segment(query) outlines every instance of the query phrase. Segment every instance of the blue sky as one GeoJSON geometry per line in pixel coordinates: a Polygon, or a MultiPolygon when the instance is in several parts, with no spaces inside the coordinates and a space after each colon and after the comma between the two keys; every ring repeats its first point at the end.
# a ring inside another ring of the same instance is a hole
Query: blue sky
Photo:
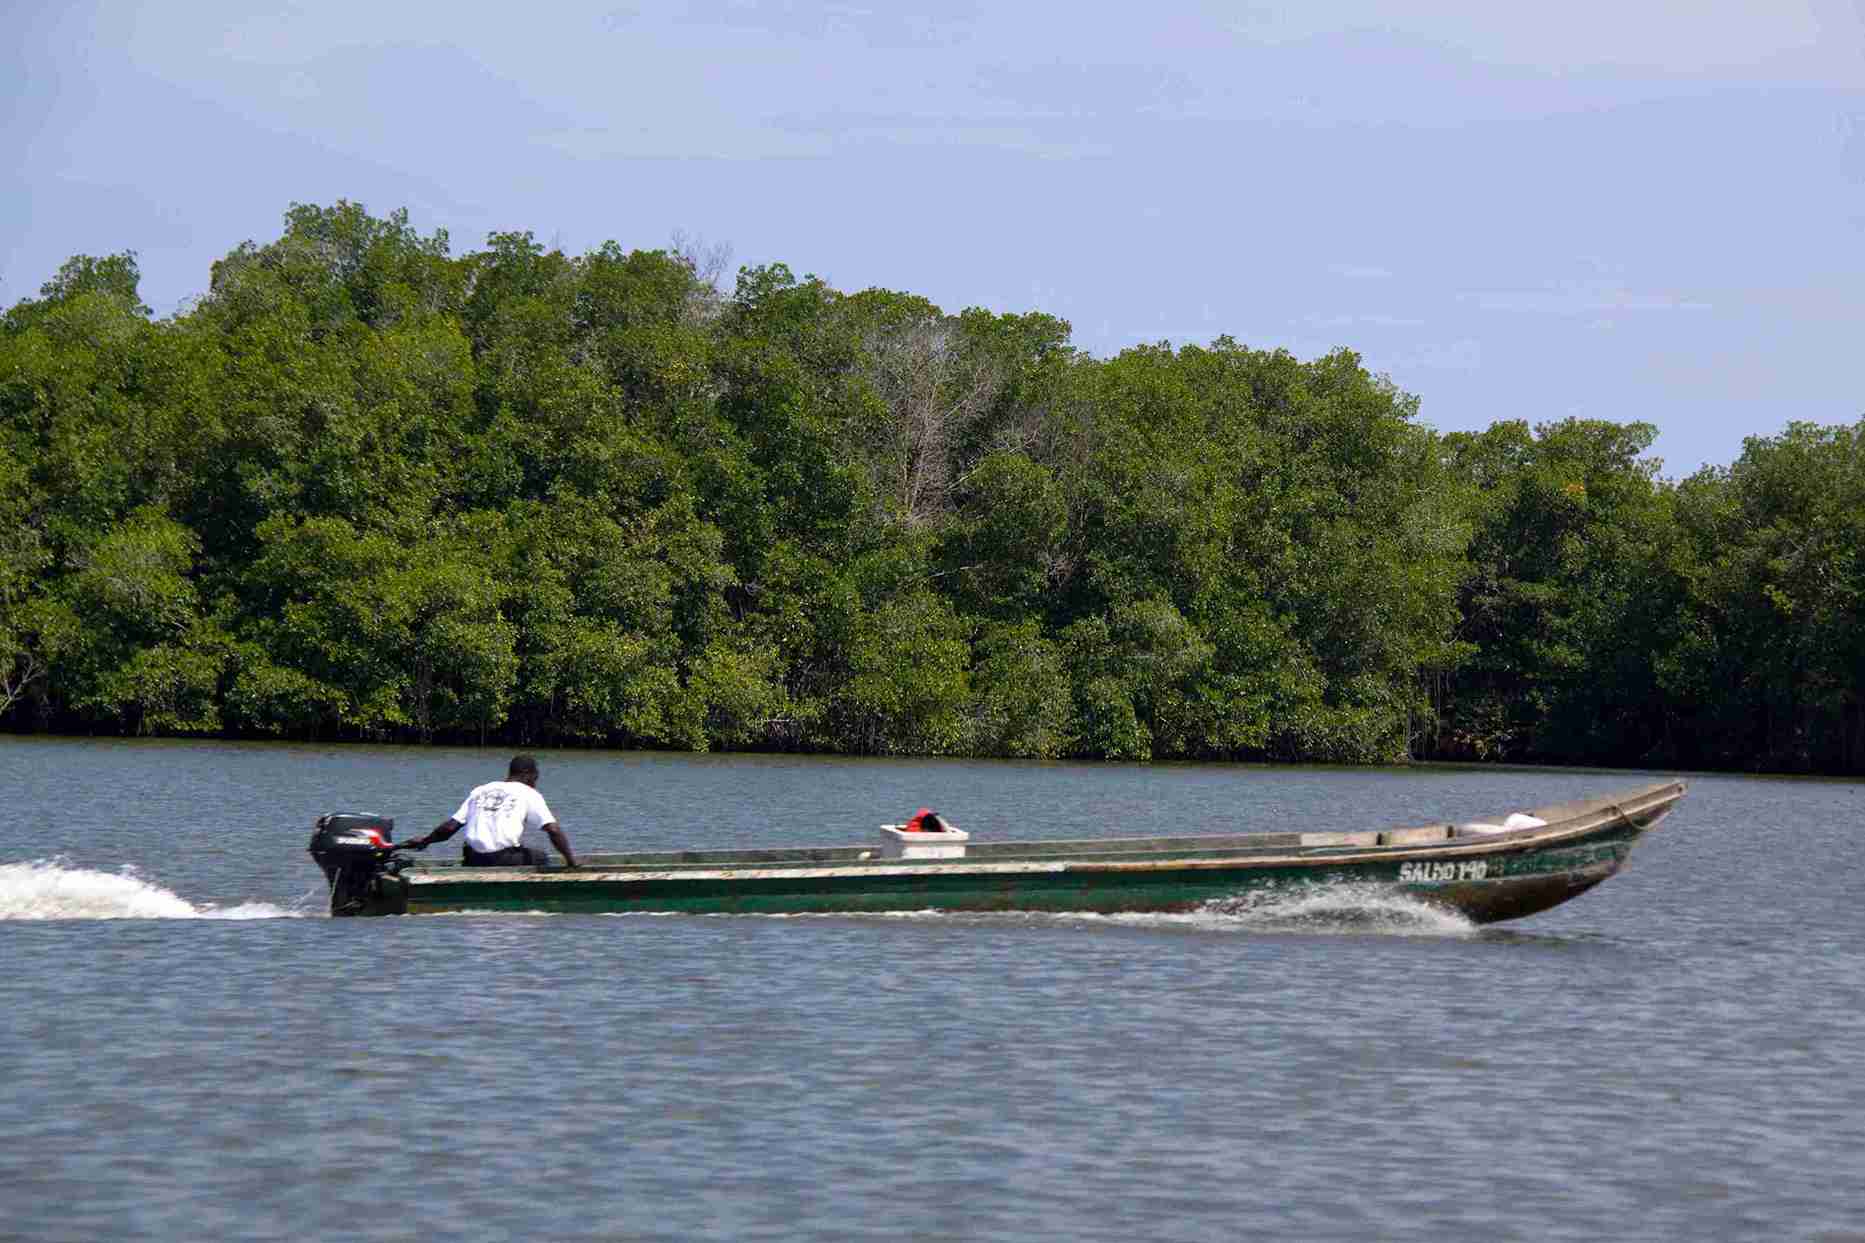
{"type": "Polygon", "coordinates": [[[1573,0],[1531,7],[1472,0],[1131,4],[716,0],[481,5],[469,2],[233,4],[194,0],[185,5],[4,5],[0,17],[14,64],[0,79],[12,192],[0,197],[0,305],[29,296],[73,253],[140,252],[146,301],[166,315],[205,289],[211,262],[244,239],[274,239],[290,202],[360,201],[378,215],[405,206],[422,232],[444,227],[462,254],[494,230],[525,229],[565,249],[666,246],[676,232],[731,247],[734,264],[782,261],[849,291],[876,285],[925,295],[948,309],[1043,310],[1071,320],[1077,344],[1103,356],[1144,341],[1201,342],[1219,334],[1308,357],[1345,344],[1422,401],[1422,418],[1444,431],[1577,416],[1654,422],[1667,476],[1734,460],[1745,436],[1775,434],[1791,419],[1853,423],[1865,410],[1856,359],[1865,293],[1865,24],[1856,0],[1573,0]]]}

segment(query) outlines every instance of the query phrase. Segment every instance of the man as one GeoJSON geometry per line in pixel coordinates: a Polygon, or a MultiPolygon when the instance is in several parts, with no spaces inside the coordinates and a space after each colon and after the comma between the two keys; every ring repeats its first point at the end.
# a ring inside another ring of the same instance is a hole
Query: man
{"type": "Polygon", "coordinates": [[[466,831],[462,862],[467,866],[515,866],[540,865],[548,861],[546,853],[520,844],[525,828],[541,828],[571,869],[579,866],[567,837],[536,788],[539,772],[535,757],[521,753],[510,761],[507,779],[484,784],[472,790],[455,814],[423,837],[404,842],[405,847],[421,851],[433,843],[447,840],[463,827],[466,831]]]}

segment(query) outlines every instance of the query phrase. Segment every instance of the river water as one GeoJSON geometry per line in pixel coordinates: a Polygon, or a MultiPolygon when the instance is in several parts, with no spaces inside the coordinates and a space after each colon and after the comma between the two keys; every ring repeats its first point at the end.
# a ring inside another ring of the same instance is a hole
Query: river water
{"type": "MultiPolygon", "coordinates": [[[[1554,912],[1484,930],[1415,903],[1363,893],[1324,895],[1288,908],[1164,917],[910,916],[883,917],[469,916],[330,921],[304,843],[317,813],[351,808],[395,814],[400,837],[433,827],[474,783],[503,775],[504,754],[483,750],[0,739],[9,821],[0,832],[0,1237],[26,1239],[1442,1239],[1865,1239],[1865,929],[1856,867],[1865,785],[1704,775],[1622,875],[1554,912]]],[[[1648,774],[1533,770],[1121,766],[544,752],[541,788],[580,850],[853,843],[929,804],[981,839],[1386,824],[1480,816],[1644,783],[1648,774]]]]}

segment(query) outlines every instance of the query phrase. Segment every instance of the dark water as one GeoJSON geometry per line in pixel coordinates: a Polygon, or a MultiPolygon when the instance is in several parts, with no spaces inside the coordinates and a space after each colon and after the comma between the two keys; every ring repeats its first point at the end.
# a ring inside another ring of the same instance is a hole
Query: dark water
{"type": "MultiPolygon", "coordinates": [[[[319,917],[320,883],[302,848],[315,814],[344,807],[397,814],[402,834],[432,827],[505,757],[466,750],[314,748],[0,740],[9,822],[0,832],[0,1237],[31,1239],[1212,1239],[1865,1239],[1865,931],[1856,866],[1865,802],[1860,784],[1704,777],[1622,876],[1555,912],[1485,931],[1403,901],[1343,893],[1279,912],[1148,918],[477,916],[335,921],[319,917]]],[[[1075,766],[546,753],[542,787],[579,848],[851,843],[927,804],[982,838],[1377,824],[1485,814],[1639,784],[1643,774],[1075,766]]]]}

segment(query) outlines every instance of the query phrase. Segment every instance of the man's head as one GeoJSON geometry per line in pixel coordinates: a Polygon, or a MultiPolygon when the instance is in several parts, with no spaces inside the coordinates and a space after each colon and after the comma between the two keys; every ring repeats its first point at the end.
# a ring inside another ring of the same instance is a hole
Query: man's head
{"type": "Polygon", "coordinates": [[[528,754],[519,754],[512,759],[508,767],[508,780],[519,781],[535,787],[538,779],[539,770],[536,758],[528,754]]]}

